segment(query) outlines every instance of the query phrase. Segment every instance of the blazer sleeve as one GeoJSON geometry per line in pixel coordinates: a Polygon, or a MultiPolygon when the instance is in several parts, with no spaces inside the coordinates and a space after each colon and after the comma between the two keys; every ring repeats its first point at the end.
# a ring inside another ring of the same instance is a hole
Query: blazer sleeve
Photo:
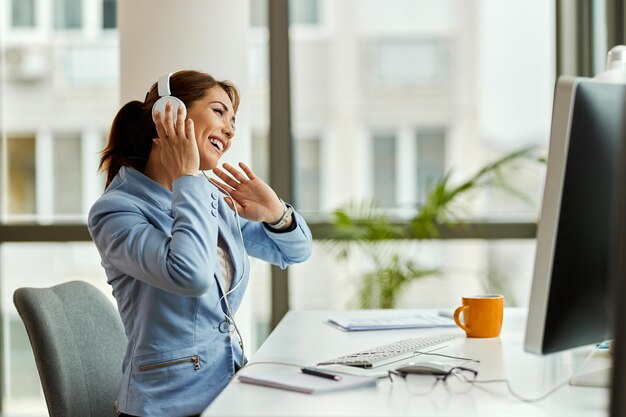
{"type": "Polygon", "coordinates": [[[272,231],[265,227],[262,223],[246,221],[242,222],[242,231],[244,238],[245,246],[248,254],[276,265],[284,269],[291,264],[303,262],[310,257],[312,250],[312,235],[303,217],[298,213],[294,211],[293,216],[296,224],[292,231],[277,233],[272,231]]]}
{"type": "Polygon", "coordinates": [[[218,220],[206,207],[210,191],[206,186],[207,182],[197,177],[183,176],[173,181],[172,200],[172,212],[173,220],[171,236],[154,227],[140,208],[126,196],[112,193],[101,198],[93,207],[89,216],[89,231],[103,258],[119,271],[163,290],[186,296],[198,296],[206,292],[214,281],[216,250],[208,250],[217,244],[218,220]]]}

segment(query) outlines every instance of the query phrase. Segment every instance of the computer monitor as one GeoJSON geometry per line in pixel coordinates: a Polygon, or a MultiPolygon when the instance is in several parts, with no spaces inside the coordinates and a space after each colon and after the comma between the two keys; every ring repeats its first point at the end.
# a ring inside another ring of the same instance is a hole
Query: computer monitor
{"type": "Polygon", "coordinates": [[[613,308],[610,298],[609,265],[613,235],[616,198],[613,188],[617,180],[617,171],[621,154],[621,144],[625,139],[626,85],[579,77],[559,77],[555,89],[546,179],[537,235],[537,247],[524,350],[535,353],[546,354],[606,340],[612,336],[613,308]]]}

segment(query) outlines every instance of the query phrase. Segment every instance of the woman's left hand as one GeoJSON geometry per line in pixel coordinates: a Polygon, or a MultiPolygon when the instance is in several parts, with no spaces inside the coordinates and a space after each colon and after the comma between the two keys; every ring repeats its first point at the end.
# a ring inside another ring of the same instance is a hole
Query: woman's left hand
{"type": "Polygon", "coordinates": [[[256,176],[252,170],[241,161],[239,164],[240,170],[227,163],[222,165],[223,169],[217,167],[212,170],[223,182],[220,182],[212,178],[209,180],[215,185],[228,191],[233,200],[227,197],[224,199],[233,211],[236,207],[238,212],[241,217],[249,220],[270,223],[270,224],[278,222],[284,213],[284,208],[283,204],[272,188],[256,176]]]}

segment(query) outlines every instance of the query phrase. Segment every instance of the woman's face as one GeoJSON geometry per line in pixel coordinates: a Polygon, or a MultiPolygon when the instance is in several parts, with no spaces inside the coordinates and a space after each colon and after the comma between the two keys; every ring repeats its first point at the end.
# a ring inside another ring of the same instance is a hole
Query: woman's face
{"type": "Polygon", "coordinates": [[[204,98],[193,103],[188,110],[188,116],[193,120],[195,128],[195,134],[200,157],[200,170],[211,170],[217,166],[220,158],[231,147],[231,141],[234,136],[235,116],[232,103],[226,92],[220,86],[216,86],[208,90],[204,98]]]}

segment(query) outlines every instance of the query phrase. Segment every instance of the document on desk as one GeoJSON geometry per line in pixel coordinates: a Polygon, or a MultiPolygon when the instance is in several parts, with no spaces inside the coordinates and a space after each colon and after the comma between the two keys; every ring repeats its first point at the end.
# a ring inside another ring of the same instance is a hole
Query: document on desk
{"type": "Polygon", "coordinates": [[[240,382],[282,389],[309,394],[314,394],[330,392],[374,386],[377,384],[377,378],[342,374],[340,381],[302,373],[300,369],[293,368],[261,374],[249,375],[240,375],[238,378],[240,382]]]}
{"type": "Polygon", "coordinates": [[[450,318],[435,314],[423,313],[418,314],[391,315],[387,316],[362,318],[354,318],[347,315],[339,315],[329,318],[328,322],[332,325],[344,331],[387,330],[392,329],[424,328],[441,327],[456,327],[455,322],[450,318]]]}

